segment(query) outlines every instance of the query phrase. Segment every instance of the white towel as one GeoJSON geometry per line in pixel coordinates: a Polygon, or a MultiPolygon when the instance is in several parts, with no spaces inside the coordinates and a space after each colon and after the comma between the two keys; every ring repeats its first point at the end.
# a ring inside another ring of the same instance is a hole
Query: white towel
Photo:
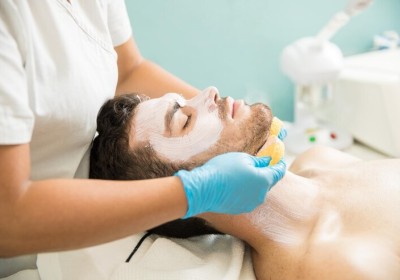
{"type": "Polygon", "coordinates": [[[186,239],[169,239],[152,235],[144,241],[128,263],[124,262],[143,235],[139,234],[131,237],[102,245],[69,252],[42,254],[38,255],[38,266],[40,274],[42,280],[67,280],[86,279],[107,280],[150,279],[176,280],[183,279],[187,280],[196,279],[203,279],[250,280],[255,279],[252,267],[250,254],[249,250],[242,241],[230,236],[209,235],[186,239]]]}

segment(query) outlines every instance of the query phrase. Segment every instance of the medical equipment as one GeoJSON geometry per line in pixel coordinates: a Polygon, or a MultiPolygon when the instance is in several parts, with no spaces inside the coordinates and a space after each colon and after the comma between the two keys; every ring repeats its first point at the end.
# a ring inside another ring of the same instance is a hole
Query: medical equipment
{"type": "Polygon", "coordinates": [[[272,121],[267,141],[257,154],[256,157],[270,156],[271,160],[270,165],[274,165],[280,161],[283,157],[284,155],[285,147],[283,143],[279,137],[279,135],[283,127],[283,124],[281,120],[280,120],[276,117],[274,117],[272,121]]]}
{"type": "Polygon", "coordinates": [[[294,121],[293,125],[287,127],[288,135],[285,141],[285,145],[290,152],[297,154],[302,152],[316,145],[321,145],[330,146],[339,149],[343,149],[349,146],[353,143],[353,138],[349,133],[342,129],[326,124],[322,124],[315,116],[315,112],[318,107],[329,99],[331,94],[331,84],[337,77],[343,66],[343,56],[341,50],[335,45],[329,41],[339,29],[343,27],[349,20],[350,18],[369,6],[372,0],[351,0],[343,11],[336,13],[325,27],[314,37],[309,37],[300,39],[285,48],[282,53],[281,60],[281,67],[283,72],[296,84],[295,111],[294,121]]]}
{"type": "Polygon", "coordinates": [[[345,59],[344,67],[337,80],[333,83],[332,90],[332,98],[325,110],[320,112],[319,116],[325,119],[328,119],[334,124],[344,128],[348,131],[359,141],[373,148],[390,156],[400,157],[400,131],[399,127],[400,115],[400,49],[393,49],[373,52],[351,56],[345,59]]]}

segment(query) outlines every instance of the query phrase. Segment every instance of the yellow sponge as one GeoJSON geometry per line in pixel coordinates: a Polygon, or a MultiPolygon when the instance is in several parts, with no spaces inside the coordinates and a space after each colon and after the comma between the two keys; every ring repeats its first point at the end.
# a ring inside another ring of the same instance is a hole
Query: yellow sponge
{"type": "Polygon", "coordinates": [[[283,124],[281,120],[276,117],[273,117],[272,122],[270,127],[269,136],[278,136],[279,134],[279,133],[283,127],[283,124]]]}
{"type": "Polygon", "coordinates": [[[280,161],[282,159],[284,155],[285,149],[283,142],[278,138],[279,133],[283,127],[283,123],[278,118],[274,117],[272,121],[268,138],[265,144],[264,145],[257,154],[258,157],[269,156],[271,157],[271,160],[270,165],[274,165],[280,161]]]}

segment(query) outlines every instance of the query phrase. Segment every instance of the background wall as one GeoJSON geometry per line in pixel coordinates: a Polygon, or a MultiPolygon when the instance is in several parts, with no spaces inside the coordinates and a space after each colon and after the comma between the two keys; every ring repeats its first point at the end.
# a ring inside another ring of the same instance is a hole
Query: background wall
{"type": "MultiPolygon", "coordinates": [[[[273,109],[274,114],[284,120],[293,120],[293,85],[279,70],[279,57],[282,50],[286,45],[301,37],[315,35],[332,16],[346,5],[346,0],[212,0],[126,0],[135,38],[143,55],[161,65],[166,69],[201,89],[211,85],[218,87],[222,96],[230,95],[235,98],[244,98],[252,103],[257,101],[268,102],[273,109]]],[[[345,56],[371,50],[373,36],[387,30],[400,31],[400,0],[376,0],[368,9],[351,20],[349,24],[337,33],[333,40],[342,50],[345,56]]]]}

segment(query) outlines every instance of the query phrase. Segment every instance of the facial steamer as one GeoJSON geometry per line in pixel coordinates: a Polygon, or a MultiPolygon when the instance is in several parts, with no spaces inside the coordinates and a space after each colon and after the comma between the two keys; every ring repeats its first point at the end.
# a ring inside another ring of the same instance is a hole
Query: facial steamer
{"type": "Polygon", "coordinates": [[[288,151],[297,154],[302,152],[316,145],[321,145],[328,146],[339,149],[344,149],[350,146],[353,142],[352,136],[345,131],[327,124],[324,124],[318,121],[315,115],[316,110],[322,103],[328,99],[330,92],[330,83],[336,79],[343,65],[343,55],[340,49],[336,45],[329,41],[336,33],[340,29],[355,15],[366,8],[371,4],[372,0],[350,0],[346,8],[334,15],[327,25],[324,26],[317,36],[303,38],[296,41],[285,48],[282,53],[281,60],[281,66],[282,70],[295,84],[295,111],[294,122],[291,126],[287,127],[288,134],[285,140],[285,144],[288,151]]]}

